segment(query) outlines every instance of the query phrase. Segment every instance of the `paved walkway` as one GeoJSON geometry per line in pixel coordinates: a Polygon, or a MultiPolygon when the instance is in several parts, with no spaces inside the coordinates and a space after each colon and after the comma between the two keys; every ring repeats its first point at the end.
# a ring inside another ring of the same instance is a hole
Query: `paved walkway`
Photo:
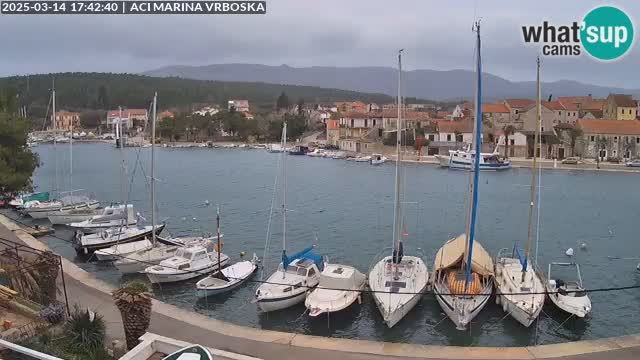
{"type": "MultiPolygon", "coordinates": [[[[395,360],[412,358],[431,359],[532,359],[554,358],[565,360],[630,360],[640,359],[640,336],[631,336],[607,339],[530,347],[497,348],[477,347],[457,347],[391,343],[319,337],[256,329],[236,325],[213,319],[154,300],[154,308],[149,331],[165,336],[228,351],[266,359],[293,359],[316,360],[339,359],[357,360],[372,359],[378,360],[387,359],[395,360]]],[[[63,263],[66,276],[67,291],[70,301],[93,308],[105,317],[109,339],[125,338],[119,312],[113,303],[110,294],[113,287],[97,279],[66,259],[63,263]]],[[[0,237],[24,243],[35,248],[46,249],[46,245],[21,231],[13,232],[6,227],[12,227],[5,217],[0,215],[0,237]]]]}

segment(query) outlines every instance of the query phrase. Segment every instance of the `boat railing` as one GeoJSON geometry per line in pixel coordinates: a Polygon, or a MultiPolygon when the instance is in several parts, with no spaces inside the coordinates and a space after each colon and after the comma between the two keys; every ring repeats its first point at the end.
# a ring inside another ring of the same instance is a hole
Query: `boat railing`
{"type": "Polygon", "coordinates": [[[509,257],[513,257],[513,249],[509,248],[503,248],[501,249],[500,249],[496,257],[496,258],[495,262],[497,263],[502,258],[509,257]],[[509,256],[508,252],[512,252],[511,253],[509,256]]]}

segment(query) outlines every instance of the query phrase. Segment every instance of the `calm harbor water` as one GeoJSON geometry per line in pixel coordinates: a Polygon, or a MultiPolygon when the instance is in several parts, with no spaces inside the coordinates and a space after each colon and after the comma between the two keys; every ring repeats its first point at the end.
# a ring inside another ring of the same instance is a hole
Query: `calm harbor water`
{"type": "MultiPolygon", "coordinates": [[[[640,323],[636,320],[640,290],[592,293],[593,315],[586,319],[571,319],[561,324],[568,317],[548,303],[536,327],[526,329],[509,317],[492,301],[464,332],[457,331],[441,310],[433,296],[425,295],[419,305],[391,330],[385,326],[370,296],[365,296],[362,304],[329,318],[312,319],[304,314],[304,305],[269,314],[258,313],[251,301],[256,285],[250,284],[232,293],[196,302],[193,281],[172,285],[155,286],[153,291],[159,299],[209,316],[247,326],[325,336],[430,344],[489,346],[514,346],[606,337],[640,332],[640,323]]],[[[217,149],[158,149],[156,170],[158,219],[166,222],[168,231],[175,236],[214,231],[215,207],[220,206],[226,254],[237,260],[241,251],[263,255],[278,156],[261,150],[217,149]]],[[[391,245],[394,167],[391,163],[376,167],[361,163],[300,156],[287,156],[288,181],[287,246],[291,253],[316,242],[318,252],[328,256],[330,261],[353,265],[366,273],[372,262],[383,249],[391,245]]],[[[608,256],[633,257],[640,254],[636,223],[640,217],[637,174],[558,171],[544,171],[543,176],[538,262],[544,270],[550,261],[567,261],[564,252],[569,247],[576,248],[576,260],[580,262],[586,288],[640,285],[640,275],[635,272],[636,260],[608,260],[608,256]],[[587,243],[587,250],[577,250],[581,242],[587,243]]],[[[448,239],[464,231],[468,173],[449,171],[432,166],[406,165],[405,253],[422,250],[431,270],[435,252],[448,239]]],[[[482,173],[480,177],[478,239],[492,255],[502,248],[526,241],[527,231],[530,169],[514,169],[503,173],[482,173]]],[[[105,203],[121,200],[120,151],[107,144],[74,144],[73,187],[87,190],[105,203]]],[[[150,220],[149,185],[150,149],[124,149],[128,165],[127,196],[143,216],[150,220]]],[[[58,188],[70,188],[68,146],[39,145],[36,149],[43,163],[34,176],[39,190],[49,190],[54,184],[56,157],[59,169],[58,188]]],[[[74,260],[100,278],[114,284],[125,281],[111,265],[85,262],[77,258],[69,243],[50,237],[45,240],[58,252],[74,260]]],[[[271,272],[280,259],[282,230],[280,213],[274,216],[265,265],[271,272]]],[[[63,228],[56,228],[56,236],[70,238],[72,234],[63,228]]]]}

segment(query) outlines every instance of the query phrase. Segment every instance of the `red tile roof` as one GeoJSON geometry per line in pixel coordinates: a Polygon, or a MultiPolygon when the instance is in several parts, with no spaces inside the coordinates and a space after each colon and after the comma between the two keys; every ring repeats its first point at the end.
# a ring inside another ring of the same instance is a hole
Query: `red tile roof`
{"type": "MultiPolygon", "coordinates": [[[[146,116],[147,114],[147,110],[145,109],[123,109],[122,111],[122,115],[123,117],[136,116],[146,116]]],[[[120,113],[119,110],[112,110],[108,112],[107,117],[118,117],[120,113]]]]}
{"type": "Polygon", "coordinates": [[[558,101],[552,101],[548,102],[543,100],[542,105],[548,109],[553,110],[566,110],[564,106],[558,101]]]}
{"type": "Polygon", "coordinates": [[[598,110],[602,111],[607,101],[606,99],[593,99],[592,101],[587,104],[583,107],[583,110],[598,110]]]}
{"type": "Polygon", "coordinates": [[[640,121],[636,120],[616,120],[594,119],[578,119],[578,126],[581,127],[584,133],[591,134],[616,135],[631,135],[636,136],[640,135],[640,121]]]}
{"type": "Polygon", "coordinates": [[[381,118],[383,117],[383,113],[379,112],[369,112],[365,113],[361,112],[349,112],[341,116],[341,118],[352,118],[356,119],[375,118],[381,118]]]}
{"type": "Polygon", "coordinates": [[[436,122],[437,126],[439,132],[448,133],[454,133],[457,131],[461,133],[473,133],[473,123],[470,121],[457,121],[441,120],[436,122]]]}
{"type": "Polygon", "coordinates": [[[588,96],[566,97],[558,97],[558,101],[562,103],[562,104],[566,106],[568,104],[581,104],[584,108],[584,105],[589,103],[592,101],[592,97],[590,95],[588,96]]]}
{"type": "Polygon", "coordinates": [[[631,95],[616,94],[612,94],[609,96],[613,97],[613,101],[617,106],[622,107],[636,107],[637,105],[636,101],[632,99],[631,95]]]}
{"type": "Polygon", "coordinates": [[[483,104],[482,107],[482,112],[485,113],[510,113],[510,111],[507,107],[507,106],[501,103],[497,103],[499,104],[483,104]]]}
{"type": "Polygon", "coordinates": [[[506,105],[512,108],[516,108],[520,109],[522,108],[526,108],[536,103],[534,102],[536,101],[529,99],[505,99],[505,105],[506,105]]]}

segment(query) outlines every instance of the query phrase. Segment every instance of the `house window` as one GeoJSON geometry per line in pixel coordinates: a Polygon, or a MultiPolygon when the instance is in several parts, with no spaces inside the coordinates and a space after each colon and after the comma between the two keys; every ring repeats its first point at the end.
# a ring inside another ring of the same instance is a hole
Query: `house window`
{"type": "Polygon", "coordinates": [[[614,142],[617,142],[618,141],[618,137],[616,136],[614,136],[614,142]]]}
{"type": "Polygon", "coordinates": [[[515,140],[514,139],[510,139],[510,145],[513,146],[515,145],[515,140]]]}
{"type": "Polygon", "coordinates": [[[636,143],[639,144],[640,144],[640,137],[637,137],[636,139],[636,143]]]}
{"type": "Polygon", "coordinates": [[[451,141],[451,134],[447,134],[447,141],[451,141]]]}
{"type": "Polygon", "coordinates": [[[373,127],[377,126],[376,125],[376,119],[371,120],[373,121],[373,127]]]}
{"type": "MultiPolygon", "coordinates": [[[[430,134],[428,137],[430,141],[435,141],[435,136],[434,134],[430,134]]],[[[639,140],[639,144],[640,142],[640,138],[638,138],[639,140]]]]}
{"type": "Polygon", "coordinates": [[[544,132],[544,127],[541,127],[541,132],[544,132]]]}
{"type": "Polygon", "coordinates": [[[352,128],[354,127],[354,119],[351,119],[350,123],[352,128]]]}
{"type": "Polygon", "coordinates": [[[558,114],[559,115],[561,115],[562,114],[560,110],[558,114]]]}
{"type": "MultiPolygon", "coordinates": [[[[593,142],[595,141],[595,136],[590,136],[590,141],[593,142]]],[[[640,140],[640,138],[637,139],[640,140]]]]}
{"type": "Polygon", "coordinates": [[[364,122],[364,126],[365,128],[368,127],[368,119],[365,119],[364,122]]]}

